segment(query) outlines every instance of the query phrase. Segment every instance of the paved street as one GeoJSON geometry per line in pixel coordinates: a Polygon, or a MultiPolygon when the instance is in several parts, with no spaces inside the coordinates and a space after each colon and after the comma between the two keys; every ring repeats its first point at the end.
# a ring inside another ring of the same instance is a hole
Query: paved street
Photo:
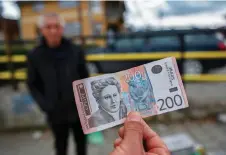
{"type": "MultiPolygon", "coordinates": [[[[213,122],[200,123],[192,123],[176,124],[172,124],[167,126],[163,124],[158,124],[152,125],[153,129],[159,133],[162,136],[179,133],[181,132],[185,132],[192,136],[193,139],[199,143],[204,145],[204,146],[209,153],[209,155],[226,155],[226,134],[225,136],[226,129],[226,125],[211,123],[213,122]]],[[[35,140],[32,136],[32,132],[23,132],[19,133],[14,133],[0,134],[0,154],[3,155],[53,155],[52,140],[50,132],[45,132],[45,133],[40,140],[35,140]]],[[[117,131],[118,127],[112,129],[106,130],[103,132],[105,140],[104,139],[104,144],[101,145],[89,144],[88,149],[89,155],[100,155],[108,154],[112,149],[112,143],[117,136],[117,131]]],[[[69,149],[70,155],[72,155],[74,148],[72,144],[72,138],[71,136],[69,149]]]]}

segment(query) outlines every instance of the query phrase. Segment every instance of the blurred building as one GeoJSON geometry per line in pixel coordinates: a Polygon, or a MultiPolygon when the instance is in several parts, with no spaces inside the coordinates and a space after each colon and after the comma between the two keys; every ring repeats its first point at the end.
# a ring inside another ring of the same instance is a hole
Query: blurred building
{"type": "Polygon", "coordinates": [[[35,39],[39,34],[39,32],[36,24],[38,18],[40,14],[51,12],[55,12],[60,14],[64,18],[66,22],[65,29],[65,35],[69,37],[84,35],[102,35],[106,33],[110,29],[117,31],[123,31],[123,19],[124,3],[120,1],[36,1],[38,2],[32,1],[27,2],[18,2],[19,6],[21,10],[21,19],[20,23],[21,31],[21,39],[35,39]]]}

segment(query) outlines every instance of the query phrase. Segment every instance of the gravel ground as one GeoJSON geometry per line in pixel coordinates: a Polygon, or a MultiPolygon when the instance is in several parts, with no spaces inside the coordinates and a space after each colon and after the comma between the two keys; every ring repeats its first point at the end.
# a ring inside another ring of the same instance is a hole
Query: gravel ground
{"type": "MultiPolygon", "coordinates": [[[[202,122],[204,123],[196,122],[189,122],[191,123],[175,124],[168,125],[160,124],[155,124],[151,126],[156,132],[160,134],[160,136],[165,136],[182,132],[189,134],[195,141],[203,145],[208,153],[208,155],[226,155],[226,134],[225,136],[226,129],[226,125],[222,124],[217,124],[213,122],[202,122]]],[[[46,155],[53,155],[54,153],[52,146],[52,139],[50,131],[46,131],[40,140],[35,140],[32,136],[34,132],[7,133],[0,133],[0,154],[3,155],[46,155]]],[[[88,155],[94,155],[107,154],[112,151],[112,143],[117,137],[117,131],[119,126],[114,128],[103,131],[104,139],[104,144],[88,144],[88,155]]],[[[72,137],[70,137],[69,155],[73,155],[74,150],[74,146],[72,141],[72,137]]]]}

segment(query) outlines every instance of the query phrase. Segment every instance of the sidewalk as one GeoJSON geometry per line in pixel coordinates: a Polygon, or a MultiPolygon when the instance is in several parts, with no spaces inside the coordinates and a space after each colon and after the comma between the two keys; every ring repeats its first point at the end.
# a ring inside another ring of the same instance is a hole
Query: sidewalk
{"type": "MultiPolygon", "coordinates": [[[[210,122],[203,123],[197,122],[192,123],[176,124],[172,124],[168,126],[162,124],[158,124],[152,125],[153,129],[162,136],[179,133],[181,132],[185,132],[192,136],[193,139],[199,143],[204,145],[204,146],[209,153],[209,155],[226,155],[226,125],[221,124],[217,124],[210,122]]],[[[35,140],[32,136],[33,132],[22,132],[20,133],[10,133],[0,134],[0,154],[3,155],[53,155],[52,142],[51,132],[45,132],[41,139],[35,140]]],[[[88,155],[106,155],[113,150],[112,143],[117,137],[117,130],[120,126],[114,128],[103,131],[104,139],[104,143],[99,145],[91,144],[88,145],[88,155]]],[[[70,142],[69,151],[70,155],[73,155],[73,150],[74,150],[72,142],[72,137],[70,137],[70,142]]]]}

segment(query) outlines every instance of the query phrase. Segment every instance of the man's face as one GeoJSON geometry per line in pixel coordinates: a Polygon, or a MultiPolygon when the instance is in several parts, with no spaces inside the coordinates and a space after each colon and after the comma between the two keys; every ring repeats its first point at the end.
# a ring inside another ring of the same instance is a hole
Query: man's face
{"type": "Polygon", "coordinates": [[[56,17],[45,17],[44,21],[44,25],[41,29],[41,31],[46,40],[48,44],[54,47],[54,46],[58,46],[60,44],[63,33],[63,28],[60,24],[59,19],[56,17]]]}

